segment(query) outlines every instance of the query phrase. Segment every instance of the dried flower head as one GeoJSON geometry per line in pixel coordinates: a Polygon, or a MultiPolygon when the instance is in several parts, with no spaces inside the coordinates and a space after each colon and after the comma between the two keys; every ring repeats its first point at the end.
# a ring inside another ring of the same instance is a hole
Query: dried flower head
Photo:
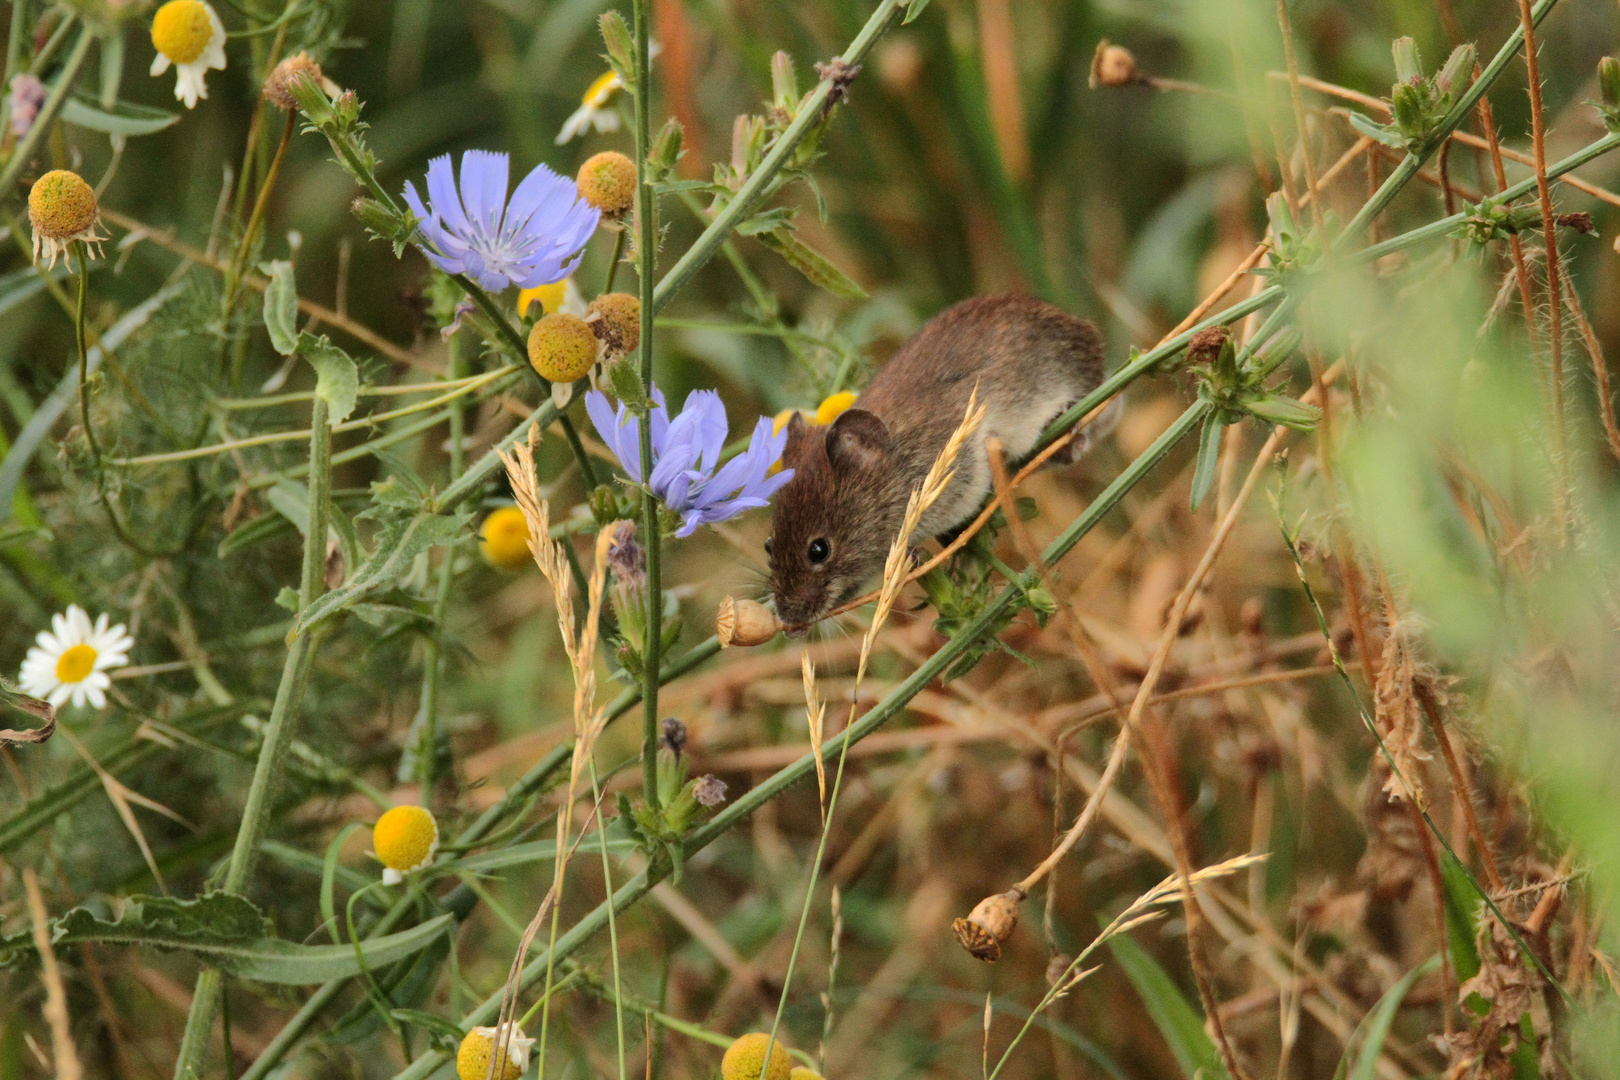
{"type": "Polygon", "coordinates": [[[791,1059],[786,1048],[779,1039],[773,1043],[769,1034],[762,1032],[754,1032],[742,1036],[733,1042],[723,1056],[721,1071],[723,1080],[762,1080],[762,1070],[764,1070],[763,1080],[789,1080],[792,1069],[791,1059]],[[769,1068],[765,1068],[767,1049],[769,1047],[769,1068]]]}
{"type": "Polygon", "coordinates": [[[90,246],[106,239],[95,232],[99,223],[99,205],[94,191],[84,179],[72,171],[59,169],[44,173],[32,186],[28,200],[29,216],[33,234],[33,256],[37,263],[43,253],[53,268],[58,257],[65,255],[74,241],[81,241],[90,246]]]}
{"type": "Polygon", "coordinates": [[[439,843],[438,827],[432,813],[418,805],[405,805],[392,808],[380,817],[373,828],[373,851],[385,868],[383,878],[384,884],[396,884],[403,880],[403,875],[426,867],[434,857],[439,843]]]}
{"type": "Polygon", "coordinates": [[[641,332],[641,306],[638,298],[628,293],[608,293],[598,296],[587,308],[586,321],[602,345],[605,355],[610,358],[626,355],[639,347],[641,332]]]}
{"type": "Polygon", "coordinates": [[[302,51],[283,60],[274,68],[262,87],[262,94],[265,99],[284,110],[292,111],[299,107],[291,89],[295,79],[306,75],[318,84],[324,82],[324,75],[319,64],[302,51]]]}
{"type": "MultiPolygon", "coordinates": [[[[493,1074],[496,1027],[474,1027],[464,1037],[457,1052],[456,1067],[459,1080],[492,1080],[493,1074]]],[[[500,1075],[502,1080],[518,1080],[526,1070],[535,1040],[524,1036],[514,1025],[507,1028],[505,1062],[500,1075]]]]}
{"type": "Polygon", "coordinates": [[[529,533],[527,521],[521,509],[515,506],[499,507],[488,515],[480,527],[480,549],[484,558],[490,565],[503,570],[516,570],[526,565],[532,557],[528,545],[529,533]]]}
{"type": "Polygon", "coordinates": [[[725,596],[719,606],[716,622],[716,633],[722,648],[737,645],[747,647],[763,644],[773,638],[782,628],[774,612],[760,602],[725,596]]]}
{"type": "Polygon", "coordinates": [[[1018,922],[1018,905],[1025,897],[1025,892],[1015,888],[1006,892],[990,896],[981,901],[966,918],[959,918],[953,921],[953,932],[960,945],[976,958],[993,963],[1001,957],[1001,945],[1010,937],[1018,922]]]}
{"type": "Polygon", "coordinates": [[[1186,352],[1189,363],[1208,365],[1214,362],[1231,337],[1231,330],[1223,325],[1217,325],[1198,332],[1189,339],[1186,352]]]}
{"type": "Polygon", "coordinates": [[[12,134],[19,139],[30,130],[48,94],[46,87],[36,76],[26,72],[20,72],[12,77],[10,84],[11,102],[10,125],[12,134]]]}
{"type": "Polygon", "coordinates": [[[665,717],[661,722],[661,731],[660,742],[661,746],[678,756],[683,752],[688,740],[688,731],[686,725],[676,717],[665,717]]]}
{"type": "Polygon", "coordinates": [[[589,158],[581,167],[577,175],[578,192],[581,199],[607,216],[622,217],[632,207],[637,184],[636,165],[624,154],[612,151],[604,151],[589,158]]]}
{"type": "Polygon", "coordinates": [[[1103,39],[1098,42],[1093,58],[1088,83],[1091,89],[1102,87],[1120,87],[1134,85],[1144,82],[1144,77],[1139,73],[1133,54],[1128,50],[1103,39]]]}
{"type": "Polygon", "coordinates": [[[706,774],[694,781],[693,794],[699,804],[707,808],[711,808],[719,805],[724,802],[726,798],[727,784],[715,776],[706,774]]]}
{"type": "Polygon", "coordinates": [[[636,522],[621,519],[612,526],[615,530],[608,550],[607,564],[616,582],[644,588],[646,578],[646,553],[636,539],[636,522]]]}
{"type": "Polygon", "coordinates": [[[598,358],[599,344],[590,326],[580,317],[562,312],[557,312],[543,316],[531,329],[527,345],[530,363],[541,376],[553,383],[570,384],[588,373],[598,358]]]}

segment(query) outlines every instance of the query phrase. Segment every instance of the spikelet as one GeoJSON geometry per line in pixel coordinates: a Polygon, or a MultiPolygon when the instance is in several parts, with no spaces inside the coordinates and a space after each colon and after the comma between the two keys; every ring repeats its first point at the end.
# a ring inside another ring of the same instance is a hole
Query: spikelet
{"type": "Polygon", "coordinates": [[[823,819],[825,823],[827,793],[825,763],[822,749],[826,704],[819,699],[814,668],[807,651],[801,654],[802,677],[806,702],[806,715],[810,742],[815,761],[823,819]]]}

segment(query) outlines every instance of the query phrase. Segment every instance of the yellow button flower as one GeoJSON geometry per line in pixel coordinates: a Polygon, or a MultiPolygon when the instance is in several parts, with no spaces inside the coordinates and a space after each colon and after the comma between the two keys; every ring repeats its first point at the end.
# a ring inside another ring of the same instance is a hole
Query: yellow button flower
{"type": "MultiPolygon", "coordinates": [[[[474,1027],[463,1039],[458,1050],[456,1063],[459,1080],[491,1080],[495,1035],[498,1029],[494,1027],[474,1027]]],[[[507,1046],[505,1063],[500,1075],[502,1080],[519,1080],[527,1068],[534,1039],[523,1036],[514,1024],[507,1027],[507,1046]]]]}
{"type": "Polygon", "coordinates": [[[380,817],[373,828],[373,848],[376,856],[384,865],[383,881],[390,886],[403,880],[403,875],[426,867],[434,857],[439,841],[438,827],[431,813],[417,804],[393,807],[380,817]]]}
{"type": "Polygon", "coordinates": [[[527,564],[532,557],[528,546],[529,530],[527,521],[521,509],[514,506],[497,508],[486,517],[480,529],[481,549],[484,559],[492,566],[505,570],[517,570],[527,564]]]}
{"type": "Polygon", "coordinates": [[[99,207],[95,192],[84,179],[72,171],[59,169],[46,172],[32,186],[28,200],[29,216],[33,234],[33,255],[36,263],[44,253],[53,268],[58,256],[65,256],[73,241],[82,241],[91,246],[106,238],[97,234],[99,207]]]}
{"type": "Polygon", "coordinates": [[[815,415],[815,422],[821,425],[829,425],[842,413],[851,407],[857,399],[857,395],[853,392],[845,391],[829,395],[819,406],[815,415]]]}
{"type": "Polygon", "coordinates": [[[743,1035],[733,1042],[724,1055],[721,1068],[723,1080],[760,1080],[761,1069],[765,1067],[766,1046],[771,1045],[769,1067],[763,1080],[788,1080],[793,1067],[787,1049],[779,1038],[772,1046],[768,1033],[756,1032],[743,1035]]]}
{"type": "Polygon", "coordinates": [[[527,316],[533,303],[539,302],[542,306],[542,315],[563,312],[584,317],[587,307],[571,276],[563,281],[520,290],[516,307],[520,318],[527,316]]]}
{"type": "Polygon", "coordinates": [[[161,75],[173,63],[177,71],[175,98],[185,103],[188,109],[194,108],[198,99],[207,97],[205,74],[208,69],[224,70],[226,63],[224,48],[226,32],[215,10],[202,0],[169,0],[154,15],[151,36],[157,54],[150,69],[151,76],[161,75]]]}
{"type": "Polygon", "coordinates": [[[577,187],[580,198],[607,216],[623,216],[633,204],[637,182],[636,166],[626,155],[612,151],[605,151],[589,158],[581,167],[577,175],[577,187]]]}

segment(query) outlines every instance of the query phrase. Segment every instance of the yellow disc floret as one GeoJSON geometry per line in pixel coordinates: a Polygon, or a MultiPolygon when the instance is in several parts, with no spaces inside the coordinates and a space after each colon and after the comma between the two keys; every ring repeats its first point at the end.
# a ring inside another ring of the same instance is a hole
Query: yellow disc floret
{"type": "Polygon", "coordinates": [[[635,350],[639,345],[641,333],[641,306],[638,298],[627,293],[605,293],[593,300],[587,310],[587,319],[593,332],[609,355],[620,356],[635,350]]]}
{"type": "Polygon", "coordinates": [[[418,805],[406,805],[391,808],[379,818],[373,829],[373,847],[376,857],[386,866],[385,881],[394,882],[400,879],[400,875],[425,867],[436,852],[439,838],[436,821],[428,810],[418,805]]]}
{"type": "Polygon", "coordinates": [[[582,105],[598,107],[604,105],[610,100],[612,93],[622,85],[616,72],[609,70],[594,80],[586,90],[582,98],[582,105]]]}
{"type": "Polygon", "coordinates": [[[822,1076],[806,1066],[796,1066],[790,1071],[789,1080],[825,1080],[822,1076]]]}
{"type": "Polygon", "coordinates": [[[98,206],[94,191],[85,180],[72,171],[59,169],[45,173],[33,185],[28,199],[30,220],[35,232],[55,240],[68,239],[92,230],[97,220],[98,206]]]}
{"type": "Polygon", "coordinates": [[[633,203],[637,181],[636,167],[632,161],[622,153],[606,151],[590,157],[580,169],[577,178],[578,193],[582,199],[606,215],[619,216],[629,210],[633,203]]]}
{"type": "Polygon", "coordinates": [[[491,565],[504,570],[517,570],[529,562],[531,553],[528,547],[529,527],[523,511],[514,505],[497,509],[486,517],[480,529],[481,549],[484,558],[491,565]]]}
{"type": "Polygon", "coordinates": [[[542,314],[550,314],[559,311],[566,297],[568,281],[561,281],[520,290],[517,303],[517,310],[520,317],[526,316],[531,305],[537,301],[542,305],[542,314]]]}
{"type": "Polygon", "coordinates": [[[553,383],[571,383],[585,375],[598,358],[598,341],[588,324],[578,316],[559,312],[546,315],[535,324],[530,332],[527,345],[530,363],[542,377],[553,383]]]}
{"type": "Polygon", "coordinates": [[[857,398],[856,393],[845,391],[828,396],[819,406],[815,415],[815,422],[821,425],[829,425],[842,413],[852,406],[857,398]]]}
{"type": "MultiPolygon", "coordinates": [[[[764,1067],[767,1047],[771,1043],[768,1033],[756,1032],[741,1036],[728,1048],[723,1058],[721,1068],[723,1080],[760,1080],[761,1071],[764,1067]]],[[[778,1039],[771,1047],[769,1068],[763,1080],[789,1080],[793,1068],[786,1046],[778,1039]]]]}
{"type": "Polygon", "coordinates": [[[153,46],[177,66],[194,62],[202,55],[213,34],[213,26],[207,6],[199,0],[170,0],[155,12],[151,32],[153,46]]]}
{"type": "Polygon", "coordinates": [[[63,652],[56,665],[56,676],[60,683],[80,683],[89,676],[93,670],[98,654],[96,648],[83,643],[72,646],[63,652]]]}
{"type": "MultiPolygon", "coordinates": [[[[492,1027],[474,1027],[463,1039],[458,1049],[456,1061],[457,1074],[460,1080],[490,1080],[497,1075],[492,1068],[495,1045],[493,1040],[497,1029],[492,1027]]],[[[524,1037],[513,1029],[509,1029],[508,1047],[504,1066],[498,1075],[501,1080],[518,1080],[527,1068],[531,1046],[534,1040],[524,1037]]]]}

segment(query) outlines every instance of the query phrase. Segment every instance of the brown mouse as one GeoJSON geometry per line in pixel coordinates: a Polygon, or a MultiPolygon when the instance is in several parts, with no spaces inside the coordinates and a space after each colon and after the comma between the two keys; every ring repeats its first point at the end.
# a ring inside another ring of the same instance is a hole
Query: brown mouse
{"type": "MultiPolygon", "coordinates": [[[[766,543],[772,593],[778,618],[790,632],[800,632],[855,596],[880,571],[902,523],[908,500],[964,417],[974,387],[988,410],[984,420],[961,450],[951,484],[923,517],[916,534],[919,539],[944,532],[970,519],[991,493],[992,479],[985,441],[995,437],[1012,460],[1031,452],[1046,424],[1098,386],[1105,375],[1102,339],[1094,324],[1027,295],[999,294],[962,301],[933,317],[878,373],[853,406],[827,426],[810,425],[798,414],[790,422],[782,464],[796,472],[774,498],[771,538],[766,543]]],[[[1071,462],[1085,447],[1079,439],[1053,461],[1071,462]]]]}

